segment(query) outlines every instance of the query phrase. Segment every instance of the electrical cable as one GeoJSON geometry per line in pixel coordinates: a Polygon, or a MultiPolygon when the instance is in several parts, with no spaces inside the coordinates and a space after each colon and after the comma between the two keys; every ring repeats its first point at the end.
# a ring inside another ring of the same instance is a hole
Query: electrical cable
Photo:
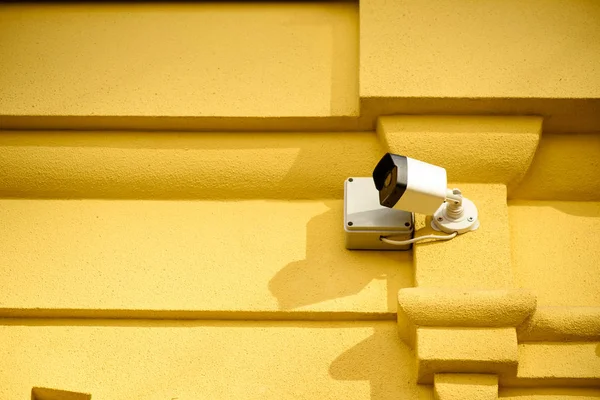
{"type": "Polygon", "coordinates": [[[414,243],[423,240],[428,239],[445,240],[449,240],[457,236],[458,232],[455,232],[447,236],[435,235],[427,235],[421,236],[406,240],[400,241],[389,239],[386,237],[380,236],[380,240],[388,244],[401,246],[414,243]]]}

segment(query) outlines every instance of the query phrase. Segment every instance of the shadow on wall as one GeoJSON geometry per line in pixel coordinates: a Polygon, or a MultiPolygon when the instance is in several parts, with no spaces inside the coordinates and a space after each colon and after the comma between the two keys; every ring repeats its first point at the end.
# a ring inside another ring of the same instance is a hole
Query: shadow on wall
{"type": "Polygon", "coordinates": [[[576,216],[590,218],[600,218],[600,202],[590,201],[550,201],[528,200],[509,200],[509,206],[526,207],[536,207],[540,210],[543,210],[543,207],[547,207],[552,208],[560,213],[572,216],[576,216]]]}
{"type": "Polygon", "coordinates": [[[53,389],[37,387],[33,387],[31,393],[31,400],[91,400],[91,395],[89,394],[53,389]]]}
{"type": "MultiPolygon", "coordinates": [[[[311,219],[307,225],[306,258],[300,261],[292,262],[276,273],[269,283],[269,290],[277,298],[280,310],[290,310],[334,299],[357,295],[375,280],[385,280],[387,288],[387,313],[396,313],[397,305],[397,293],[400,288],[413,286],[412,252],[390,251],[352,251],[345,249],[343,225],[343,203],[330,201],[324,203],[330,210],[311,219]]],[[[361,300],[359,304],[364,304],[369,300],[361,300]]]]}
{"type": "Polygon", "coordinates": [[[153,132],[63,132],[51,136],[42,132],[8,132],[0,135],[0,168],[12,171],[1,183],[0,195],[7,197],[61,198],[155,199],[299,199],[342,198],[344,180],[351,176],[370,176],[373,168],[383,150],[374,132],[336,133],[209,133],[153,132]]]}
{"type": "Polygon", "coordinates": [[[553,208],[563,213],[571,215],[592,218],[600,218],[600,202],[551,202],[550,205],[553,208]]]}
{"type": "Polygon", "coordinates": [[[350,381],[366,380],[370,382],[371,400],[414,399],[432,399],[432,393],[431,388],[418,386],[416,382],[416,363],[414,353],[398,338],[395,324],[385,323],[375,324],[374,334],[343,353],[331,363],[329,373],[335,380],[350,381]]]}
{"type": "Polygon", "coordinates": [[[600,398],[600,389],[592,388],[579,388],[575,387],[561,388],[557,387],[549,388],[538,388],[534,387],[530,388],[501,388],[499,390],[499,398],[517,399],[522,397],[525,399],[538,398],[543,399],[547,398],[554,399],[571,399],[575,400],[579,398],[587,399],[600,398]]]}

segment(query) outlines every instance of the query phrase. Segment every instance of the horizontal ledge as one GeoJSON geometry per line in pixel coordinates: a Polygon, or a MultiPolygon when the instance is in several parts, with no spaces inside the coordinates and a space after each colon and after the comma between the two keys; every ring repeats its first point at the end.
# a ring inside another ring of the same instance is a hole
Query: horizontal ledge
{"type": "Polygon", "coordinates": [[[441,373],[462,373],[515,375],[519,362],[517,350],[517,342],[514,328],[441,328],[419,327],[416,333],[416,347],[418,384],[431,384],[434,374],[441,373]]]}
{"type": "Polygon", "coordinates": [[[264,117],[242,116],[237,117],[229,116],[209,116],[205,117],[195,116],[143,116],[95,115],[84,116],[76,115],[0,115],[0,130],[104,130],[117,131],[121,130],[136,131],[146,131],[209,132],[220,131],[225,132],[248,131],[258,132],[273,131],[352,131],[373,130],[369,126],[374,126],[374,120],[369,124],[362,123],[358,116],[284,116],[264,117]]]}
{"type": "Polygon", "coordinates": [[[530,291],[519,289],[487,290],[467,290],[444,288],[404,288],[399,291],[398,295],[399,311],[413,324],[417,326],[446,327],[515,327],[521,324],[529,314],[534,311],[536,304],[536,298],[530,291]]]}
{"type": "Polygon", "coordinates": [[[446,168],[449,182],[493,182],[506,184],[509,191],[519,183],[528,170],[539,143],[542,131],[542,118],[533,116],[447,115],[391,115],[379,117],[377,132],[387,150],[446,168]]]}
{"type": "Polygon", "coordinates": [[[566,377],[562,378],[550,377],[532,378],[506,377],[500,376],[499,383],[502,387],[534,387],[538,388],[543,387],[575,387],[579,388],[590,387],[596,387],[600,386],[600,378],[584,378],[566,377]]]}
{"type": "Polygon", "coordinates": [[[369,97],[361,96],[361,117],[370,120],[383,115],[405,114],[410,115],[485,115],[508,116],[540,116],[544,118],[543,129],[544,133],[573,133],[600,132],[600,98],[542,98],[538,97],[524,98],[478,97],[469,98],[461,97],[411,97],[391,96],[369,97]]]}
{"type": "Polygon", "coordinates": [[[370,176],[373,168],[383,151],[374,132],[250,133],[246,132],[228,133],[128,132],[37,132],[7,131],[0,134],[0,171],[10,171],[10,175],[0,173],[0,197],[23,198],[181,199],[296,199],[343,198],[343,181],[350,176],[370,176]]]}
{"type": "Polygon", "coordinates": [[[600,307],[538,307],[531,317],[526,320],[525,323],[518,327],[517,332],[519,342],[578,341],[600,341],[600,307]]]}
{"type": "Polygon", "coordinates": [[[312,313],[330,313],[315,318],[348,318],[372,314],[390,319],[395,315],[397,289],[412,285],[412,254],[408,252],[350,252],[344,248],[343,201],[208,201],[0,200],[0,220],[6,237],[0,244],[3,261],[0,265],[0,279],[7,289],[0,292],[0,309],[34,313],[38,310],[108,310],[112,313],[146,311],[189,311],[212,318],[237,312],[254,312],[273,318],[305,318],[312,313]],[[284,316],[288,313],[300,313],[291,317],[284,316]]]}
{"type": "MultiPolygon", "coordinates": [[[[26,309],[0,308],[0,317],[8,320],[0,320],[0,325],[7,325],[7,321],[21,318],[34,319],[29,324],[26,319],[16,324],[21,325],[52,325],[55,318],[60,325],[60,319],[74,319],[85,321],[84,325],[94,325],[94,320],[98,320],[98,324],[103,325],[107,319],[112,320],[154,320],[158,321],[187,320],[255,321],[388,321],[395,320],[395,313],[367,312],[274,311],[218,311],[196,310],[144,310],[122,309],[48,309],[36,308],[26,309]]],[[[65,325],[78,325],[72,321],[65,325]]]]}
{"type": "Polygon", "coordinates": [[[544,118],[543,128],[545,133],[600,132],[600,99],[576,98],[464,98],[402,97],[362,97],[360,101],[360,115],[333,116],[274,116],[264,117],[242,116],[147,116],[133,115],[129,116],[111,115],[20,115],[0,114],[0,130],[112,130],[231,131],[370,131],[375,129],[377,118],[383,115],[405,114],[410,115],[434,115],[443,114],[466,115],[525,116],[540,116],[544,118]]]}

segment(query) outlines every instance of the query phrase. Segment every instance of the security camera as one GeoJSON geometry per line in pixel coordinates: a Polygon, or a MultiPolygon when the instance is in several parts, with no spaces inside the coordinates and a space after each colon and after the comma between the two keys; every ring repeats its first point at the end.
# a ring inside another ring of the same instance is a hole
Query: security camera
{"type": "Polygon", "coordinates": [[[447,194],[447,178],[445,169],[401,155],[386,153],[381,159],[373,171],[373,178],[375,186],[379,192],[380,205],[390,208],[395,207],[406,211],[432,215],[444,201],[447,194]]]}
{"type": "Polygon", "coordinates": [[[462,196],[460,189],[447,189],[447,174],[444,168],[404,156],[390,153],[386,153],[377,164],[372,174],[375,186],[379,192],[379,199],[382,206],[390,208],[396,208],[410,212],[432,215],[432,226],[435,230],[460,234],[477,229],[479,225],[477,209],[473,202],[462,196]]]}
{"type": "Polygon", "coordinates": [[[346,248],[351,249],[374,250],[409,250],[414,242],[426,239],[449,240],[460,234],[475,230],[479,227],[478,212],[473,202],[463,197],[460,189],[448,189],[446,170],[442,167],[430,164],[398,154],[386,153],[377,164],[371,177],[355,177],[346,179],[344,187],[344,228],[346,235],[346,248]],[[414,213],[432,215],[431,225],[433,229],[447,233],[449,235],[427,235],[414,237],[414,213]]]}

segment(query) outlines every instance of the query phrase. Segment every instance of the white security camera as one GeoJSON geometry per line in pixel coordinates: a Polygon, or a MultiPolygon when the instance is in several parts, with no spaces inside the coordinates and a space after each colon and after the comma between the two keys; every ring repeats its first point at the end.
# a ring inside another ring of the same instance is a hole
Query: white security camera
{"type": "Polygon", "coordinates": [[[386,153],[381,159],[373,171],[373,181],[379,193],[380,204],[385,207],[396,208],[411,212],[433,215],[432,226],[435,230],[460,234],[477,229],[479,225],[477,208],[472,201],[463,197],[459,189],[447,189],[447,174],[444,168],[430,164],[401,155],[386,153]]]}
{"type": "Polygon", "coordinates": [[[398,249],[409,250],[412,243],[425,239],[449,240],[460,234],[475,230],[479,227],[478,212],[473,202],[463,196],[459,189],[448,189],[446,169],[401,155],[386,153],[377,164],[371,178],[350,178],[345,181],[344,200],[345,211],[344,226],[346,234],[346,247],[350,249],[377,249],[381,250],[398,249]],[[432,215],[431,225],[434,230],[446,232],[448,236],[434,235],[420,236],[413,238],[414,228],[414,220],[413,213],[432,215]]]}
{"type": "Polygon", "coordinates": [[[395,207],[406,211],[425,214],[433,214],[444,201],[447,194],[447,182],[446,169],[400,155],[386,153],[381,159],[373,171],[373,178],[375,186],[379,192],[380,205],[391,208],[395,207]]]}

